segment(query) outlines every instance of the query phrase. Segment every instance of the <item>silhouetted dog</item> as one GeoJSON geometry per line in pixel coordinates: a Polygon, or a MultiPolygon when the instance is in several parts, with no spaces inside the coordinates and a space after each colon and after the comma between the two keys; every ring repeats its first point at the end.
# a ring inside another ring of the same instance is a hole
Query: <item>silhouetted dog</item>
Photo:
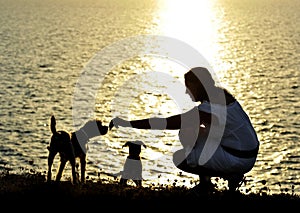
{"type": "Polygon", "coordinates": [[[141,141],[127,141],[122,147],[128,146],[129,148],[129,155],[128,155],[124,164],[123,170],[121,173],[120,184],[123,185],[127,185],[127,182],[130,178],[138,187],[142,186],[142,163],[140,158],[141,146],[144,146],[146,149],[146,145],[141,141]]]}
{"type": "Polygon", "coordinates": [[[76,169],[76,160],[77,156],[80,160],[81,174],[81,182],[85,182],[86,156],[86,146],[90,138],[92,138],[101,135],[105,135],[108,131],[108,126],[103,126],[101,121],[96,119],[87,122],[78,130],[74,132],[69,133],[65,131],[56,131],[56,121],[54,116],[51,116],[51,122],[50,126],[52,134],[51,139],[50,146],[46,147],[49,151],[48,160],[48,169],[47,180],[50,181],[52,176],[51,169],[53,162],[55,156],[58,152],[60,156],[60,164],[58,172],[56,177],[56,181],[59,181],[61,179],[63,171],[67,162],[69,161],[72,167],[72,175],[73,183],[78,183],[78,179],[76,169]]]}

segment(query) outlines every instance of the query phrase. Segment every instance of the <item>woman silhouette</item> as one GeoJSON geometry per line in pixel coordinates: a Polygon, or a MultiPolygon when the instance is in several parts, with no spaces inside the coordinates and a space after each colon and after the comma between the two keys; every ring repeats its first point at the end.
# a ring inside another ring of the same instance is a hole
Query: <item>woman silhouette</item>
{"type": "Polygon", "coordinates": [[[227,90],[216,85],[211,73],[205,68],[201,67],[196,67],[189,70],[184,76],[186,91],[194,102],[200,102],[197,106],[184,113],[164,118],[155,117],[138,120],[127,121],[119,117],[112,119],[110,123],[110,128],[121,126],[142,129],[179,130],[179,138],[183,148],[173,154],[173,161],[177,168],[193,174],[199,175],[200,179],[200,184],[193,190],[201,192],[207,192],[212,186],[211,177],[221,177],[228,181],[228,187],[231,192],[236,191],[244,178],[244,174],[250,171],[253,167],[256,161],[259,147],[259,140],[248,116],[239,103],[227,90]]]}

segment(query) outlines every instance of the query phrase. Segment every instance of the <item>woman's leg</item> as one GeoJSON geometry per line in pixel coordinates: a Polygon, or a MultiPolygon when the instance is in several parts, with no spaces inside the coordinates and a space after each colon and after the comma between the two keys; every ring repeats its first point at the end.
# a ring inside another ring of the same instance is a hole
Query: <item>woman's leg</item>
{"type": "Polygon", "coordinates": [[[191,194],[195,194],[197,195],[202,194],[206,194],[210,191],[213,190],[214,187],[211,181],[211,177],[215,176],[219,176],[216,172],[206,168],[202,166],[192,166],[188,164],[185,155],[185,151],[186,150],[183,149],[176,151],[173,156],[173,162],[177,168],[178,168],[183,171],[193,174],[199,175],[199,178],[200,182],[198,185],[191,189],[191,194]]]}
{"type": "Polygon", "coordinates": [[[173,154],[173,162],[177,168],[188,173],[199,175],[200,183],[196,188],[201,188],[202,191],[205,191],[206,189],[210,189],[212,185],[210,178],[213,177],[219,177],[223,178],[228,181],[228,186],[230,191],[236,191],[244,180],[244,175],[243,173],[239,174],[238,173],[230,174],[225,174],[205,168],[205,167],[197,165],[198,166],[192,166],[188,164],[185,155],[185,151],[186,150],[182,149],[177,151],[173,154]]]}
{"type": "Polygon", "coordinates": [[[196,165],[198,166],[190,165],[188,164],[186,158],[184,149],[183,149],[176,151],[173,155],[173,162],[178,169],[179,167],[179,169],[189,173],[194,174],[201,176],[221,176],[216,172],[214,171],[209,169],[202,166],[196,165]]]}

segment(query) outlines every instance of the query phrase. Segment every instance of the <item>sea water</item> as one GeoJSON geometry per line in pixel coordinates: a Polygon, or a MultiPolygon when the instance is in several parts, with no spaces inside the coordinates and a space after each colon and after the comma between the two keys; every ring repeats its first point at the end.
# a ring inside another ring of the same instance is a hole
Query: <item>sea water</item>
{"type": "MultiPolygon", "coordinates": [[[[118,116],[128,119],[137,119],[158,116],[170,116],[188,109],[191,105],[182,85],[182,77],[187,68],[184,62],[170,59],[167,54],[155,55],[144,55],[135,48],[155,44],[143,43],[150,38],[163,38],[189,48],[195,48],[209,64],[216,75],[220,84],[228,89],[240,102],[252,121],[261,143],[257,161],[254,167],[246,176],[246,182],[241,188],[245,191],[263,191],[268,193],[299,192],[300,163],[299,144],[300,122],[299,97],[300,63],[300,2],[296,0],[205,0],[201,1],[157,0],[140,1],[136,0],[43,0],[16,0],[10,1],[0,0],[0,95],[1,99],[0,148],[0,167],[2,171],[22,172],[25,168],[47,173],[47,148],[51,134],[49,126],[50,116],[54,114],[57,120],[57,129],[75,131],[86,119],[97,117],[107,125],[113,117],[118,116]]],[[[87,177],[91,180],[97,180],[117,173],[122,170],[128,150],[121,147],[127,140],[141,140],[148,146],[141,152],[143,167],[144,185],[185,185],[191,187],[199,181],[197,176],[182,172],[175,167],[172,161],[172,153],[180,147],[177,130],[139,130],[120,127],[111,131],[107,134],[90,140],[87,156],[87,177]]],[[[63,178],[70,179],[70,165],[67,165],[63,178]]],[[[213,179],[221,187],[226,187],[226,182],[218,179],[213,179]]],[[[55,176],[59,159],[56,159],[53,171],[55,176]]]]}

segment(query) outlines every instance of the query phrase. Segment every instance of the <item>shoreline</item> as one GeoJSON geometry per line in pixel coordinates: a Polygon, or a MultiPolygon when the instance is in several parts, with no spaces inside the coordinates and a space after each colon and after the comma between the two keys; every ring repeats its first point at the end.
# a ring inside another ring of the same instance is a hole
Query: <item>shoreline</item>
{"type": "Polygon", "coordinates": [[[131,208],[135,208],[138,206],[149,209],[161,209],[194,208],[200,207],[215,208],[232,208],[237,205],[245,207],[248,209],[259,209],[264,208],[277,210],[282,207],[285,211],[290,208],[300,207],[300,195],[293,193],[285,193],[270,195],[265,193],[259,194],[251,193],[247,195],[239,192],[232,194],[225,190],[224,191],[216,190],[207,195],[191,194],[188,188],[175,186],[159,187],[141,187],[129,186],[123,187],[119,185],[117,181],[106,182],[100,181],[88,181],[84,184],[74,185],[69,181],[54,182],[56,181],[47,182],[44,174],[31,172],[20,174],[10,174],[8,173],[0,175],[0,198],[3,208],[6,204],[8,208],[21,208],[30,207],[30,204],[47,206],[47,208],[65,208],[82,207],[87,208],[94,207],[118,209],[131,208]],[[9,205],[13,202],[19,205],[9,205]]]}

